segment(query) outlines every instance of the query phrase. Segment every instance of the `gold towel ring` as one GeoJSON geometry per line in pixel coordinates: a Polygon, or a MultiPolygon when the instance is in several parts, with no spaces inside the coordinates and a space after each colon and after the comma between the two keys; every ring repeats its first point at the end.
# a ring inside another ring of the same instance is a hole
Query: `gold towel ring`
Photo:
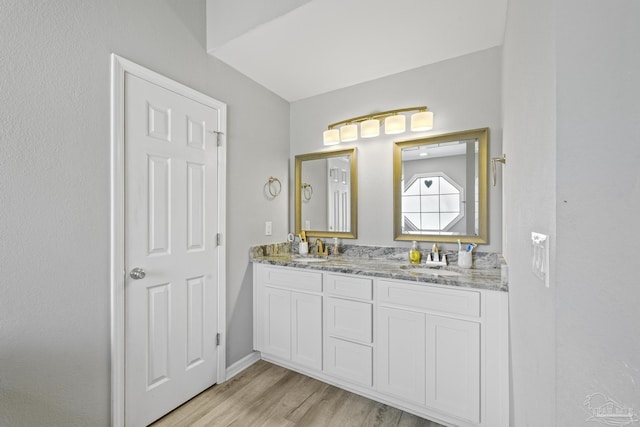
{"type": "Polygon", "coordinates": [[[282,187],[281,183],[279,179],[274,177],[269,177],[268,181],[266,184],[269,194],[274,198],[275,198],[280,194],[282,187]]]}
{"type": "Polygon", "coordinates": [[[302,185],[302,194],[305,201],[310,201],[313,193],[313,189],[311,185],[312,184],[304,183],[302,185]]]}

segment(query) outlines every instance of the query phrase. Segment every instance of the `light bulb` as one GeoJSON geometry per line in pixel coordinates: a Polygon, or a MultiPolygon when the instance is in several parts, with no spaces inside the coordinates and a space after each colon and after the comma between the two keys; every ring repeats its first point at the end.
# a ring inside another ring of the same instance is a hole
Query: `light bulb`
{"type": "Polygon", "coordinates": [[[394,115],[386,118],[384,123],[385,127],[385,134],[397,134],[405,132],[406,128],[406,119],[404,115],[394,115]]]}
{"type": "Polygon", "coordinates": [[[323,132],[323,142],[325,146],[340,144],[340,134],[338,129],[330,129],[323,132]]]}
{"type": "Polygon", "coordinates": [[[421,112],[415,113],[411,116],[411,131],[425,131],[433,129],[433,113],[429,111],[425,111],[421,112]]]}
{"type": "Polygon", "coordinates": [[[360,132],[362,138],[368,138],[375,137],[379,136],[380,130],[380,121],[376,119],[368,119],[370,120],[363,121],[360,126],[360,132]]]}
{"type": "Polygon", "coordinates": [[[340,140],[343,142],[348,142],[357,140],[358,136],[358,126],[355,124],[347,124],[349,125],[342,126],[340,129],[340,140]]]}

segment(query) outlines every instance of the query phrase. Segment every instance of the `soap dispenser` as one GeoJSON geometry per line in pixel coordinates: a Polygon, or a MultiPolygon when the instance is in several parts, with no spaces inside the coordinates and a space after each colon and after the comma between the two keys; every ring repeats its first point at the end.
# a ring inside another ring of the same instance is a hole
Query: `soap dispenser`
{"type": "Polygon", "coordinates": [[[418,248],[417,243],[417,241],[413,241],[413,244],[411,249],[409,252],[409,260],[411,264],[419,264],[421,260],[422,255],[418,248]]]}
{"type": "Polygon", "coordinates": [[[435,262],[439,262],[441,261],[439,255],[439,249],[437,245],[437,244],[434,243],[432,249],[432,260],[435,262]]]}

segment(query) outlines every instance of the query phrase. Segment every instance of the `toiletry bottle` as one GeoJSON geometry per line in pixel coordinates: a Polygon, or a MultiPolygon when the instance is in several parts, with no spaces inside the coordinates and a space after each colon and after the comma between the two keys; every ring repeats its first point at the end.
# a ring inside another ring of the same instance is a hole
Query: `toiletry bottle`
{"type": "Polygon", "coordinates": [[[432,248],[432,259],[434,262],[438,262],[440,261],[439,254],[439,250],[437,244],[434,243],[433,247],[432,248]]]}
{"type": "Polygon", "coordinates": [[[411,249],[409,252],[409,260],[411,264],[419,264],[421,260],[421,253],[418,248],[417,243],[418,242],[414,241],[411,249]]]}

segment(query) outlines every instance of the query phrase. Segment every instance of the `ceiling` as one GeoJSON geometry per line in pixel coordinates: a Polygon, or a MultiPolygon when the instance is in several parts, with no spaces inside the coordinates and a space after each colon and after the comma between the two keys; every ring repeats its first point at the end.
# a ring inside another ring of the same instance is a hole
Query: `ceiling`
{"type": "Polygon", "coordinates": [[[207,0],[207,48],[208,52],[290,102],[478,51],[502,45],[508,0],[277,0],[266,2],[262,0],[207,0]]]}

